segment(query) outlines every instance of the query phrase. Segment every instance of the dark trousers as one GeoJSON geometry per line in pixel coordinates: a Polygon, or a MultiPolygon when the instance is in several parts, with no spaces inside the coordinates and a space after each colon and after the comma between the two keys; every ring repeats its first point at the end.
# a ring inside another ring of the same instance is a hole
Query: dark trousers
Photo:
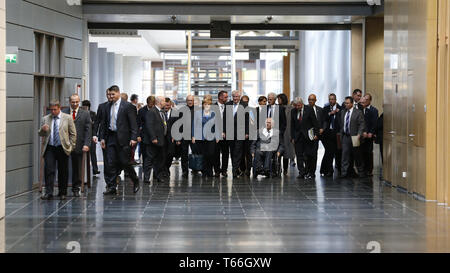
{"type": "Polygon", "coordinates": [[[229,141],[229,143],[231,154],[233,173],[233,175],[237,175],[241,173],[239,171],[242,158],[244,142],[243,140],[236,140],[232,141],[229,141]]]}
{"type": "Polygon", "coordinates": [[[241,161],[240,166],[240,170],[245,173],[248,174],[250,174],[252,166],[252,157],[250,151],[250,142],[249,140],[245,140],[244,142],[243,140],[243,149],[241,161]]]}
{"type": "Polygon", "coordinates": [[[315,174],[317,168],[318,152],[319,141],[317,140],[318,141],[311,142],[307,145],[306,150],[306,170],[308,174],[313,175],[315,174]]]}
{"type": "Polygon", "coordinates": [[[289,169],[289,158],[285,158],[284,155],[282,158],[281,155],[278,159],[278,164],[280,167],[280,169],[282,165],[283,166],[283,170],[286,171],[289,169]]]}
{"type": "Polygon", "coordinates": [[[178,158],[181,154],[181,143],[180,145],[176,145],[176,143],[170,143],[168,144],[167,153],[167,157],[165,161],[165,164],[166,172],[170,174],[170,170],[174,158],[178,158]]]}
{"type": "Polygon", "coordinates": [[[365,173],[368,174],[372,174],[373,170],[373,140],[371,139],[364,139],[361,144],[361,150],[364,168],[365,173]]]}
{"type": "Polygon", "coordinates": [[[58,168],[58,185],[59,195],[67,195],[68,177],[68,164],[69,156],[66,155],[61,145],[57,147],[48,145],[46,148],[46,151],[44,155],[45,169],[45,188],[46,194],[50,194],[53,195],[55,178],[56,168],[58,168]]]}
{"type": "Polygon", "coordinates": [[[160,175],[164,172],[164,168],[165,164],[164,159],[164,148],[163,146],[159,146],[152,144],[145,144],[145,152],[146,154],[144,164],[144,181],[146,182],[150,181],[151,172],[153,169],[153,175],[154,179],[160,179],[160,175]]]}
{"type": "Polygon", "coordinates": [[[94,172],[98,172],[98,167],[97,160],[96,149],[97,145],[96,143],[92,141],[91,143],[90,152],[89,152],[90,154],[92,170],[94,172]]]}
{"type": "Polygon", "coordinates": [[[201,151],[203,156],[203,168],[202,173],[205,175],[212,176],[213,174],[213,167],[218,165],[216,163],[218,151],[218,146],[215,141],[198,141],[198,145],[201,147],[201,151]]]}
{"type": "Polygon", "coordinates": [[[255,158],[253,163],[254,173],[258,174],[261,170],[262,168],[262,171],[271,173],[273,168],[272,163],[273,161],[274,151],[257,151],[255,154],[255,158]]]}
{"type": "Polygon", "coordinates": [[[353,147],[351,136],[346,135],[342,135],[342,168],[341,166],[342,175],[345,176],[351,174],[353,167],[351,158],[352,159],[353,157],[353,161],[357,168],[359,175],[363,175],[364,171],[363,163],[361,153],[361,148],[359,147],[353,147]]]}
{"type": "Polygon", "coordinates": [[[229,141],[224,140],[220,140],[222,141],[219,141],[218,146],[219,151],[216,156],[216,163],[218,166],[219,167],[215,167],[220,169],[220,172],[225,173],[227,172],[228,168],[229,161],[230,149],[228,142],[229,141]],[[221,156],[221,161],[220,158],[220,154],[221,156]],[[221,162],[221,166],[220,164],[221,162]]]}
{"type": "Polygon", "coordinates": [[[108,188],[116,188],[117,184],[116,183],[117,176],[119,175],[120,170],[124,170],[130,177],[134,184],[139,183],[139,180],[135,171],[131,164],[130,160],[131,156],[131,147],[127,145],[128,146],[121,146],[118,142],[116,133],[110,132],[106,143],[106,159],[105,164],[107,167],[105,173],[105,181],[108,188]]]}
{"type": "Polygon", "coordinates": [[[306,155],[305,151],[306,145],[306,140],[302,139],[295,142],[295,150],[297,161],[297,167],[300,175],[302,176],[306,174],[306,155]]]}
{"type": "Polygon", "coordinates": [[[83,154],[81,153],[72,152],[70,158],[71,156],[72,170],[72,191],[75,192],[79,192],[82,181],[81,180],[82,162],[83,154]]]}
{"type": "Polygon", "coordinates": [[[340,169],[341,153],[338,153],[337,144],[337,135],[336,131],[332,130],[333,131],[327,131],[324,136],[323,139],[323,144],[325,149],[325,153],[321,164],[321,171],[319,171],[323,174],[327,174],[335,172],[333,166],[333,162],[334,158],[336,161],[336,165],[340,173],[340,169]]]}

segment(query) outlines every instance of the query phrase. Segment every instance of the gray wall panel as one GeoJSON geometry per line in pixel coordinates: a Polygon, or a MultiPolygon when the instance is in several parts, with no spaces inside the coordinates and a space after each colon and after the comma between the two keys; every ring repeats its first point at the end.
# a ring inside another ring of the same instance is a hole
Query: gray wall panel
{"type": "Polygon", "coordinates": [[[33,52],[27,51],[19,50],[18,57],[17,55],[18,61],[16,64],[7,64],[6,66],[7,72],[25,73],[32,74],[34,71],[34,56],[33,52]]]}
{"type": "Polygon", "coordinates": [[[65,0],[26,0],[29,2],[34,3],[38,5],[44,6],[72,16],[74,16],[78,18],[82,18],[82,7],[80,6],[69,6],[65,0]]]}
{"type": "Polygon", "coordinates": [[[34,33],[32,29],[12,24],[8,23],[7,22],[6,27],[7,46],[16,46],[22,49],[33,51],[34,51],[34,33]]]}
{"type": "Polygon", "coordinates": [[[8,146],[23,144],[28,143],[32,143],[34,135],[37,135],[37,132],[34,132],[33,127],[33,122],[31,121],[25,121],[23,122],[8,122],[6,126],[7,133],[6,138],[6,142],[8,146]]]}
{"type": "Polygon", "coordinates": [[[9,147],[7,147],[6,152],[6,170],[7,172],[13,170],[19,169],[32,166],[33,156],[32,145],[30,144],[28,145],[24,145],[9,147]]]}
{"type": "Polygon", "coordinates": [[[48,32],[57,34],[62,36],[66,36],[82,40],[82,20],[77,18],[65,15],[40,6],[35,5],[27,2],[15,0],[8,0],[6,4],[6,21],[12,23],[48,32]]]}
{"type": "Polygon", "coordinates": [[[32,75],[28,75],[12,73],[7,73],[6,84],[7,96],[10,97],[32,97],[34,96],[33,92],[34,86],[34,76],[32,75]]]}
{"type": "MultiPolygon", "coordinates": [[[[21,169],[9,172],[6,173],[6,196],[9,196],[22,193],[28,191],[32,189],[33,180],[32,173],[32,168],[24,168],[26,169],[21,169]]],[[[38,180],[36,177],[35,181],[37,184],[38,180]]]]}
{"type": "Polygon", "coordinates": [[[14,121],[26,121],[33,120],[33,99],[31,98],[7,98],[7,122],[14,121]]]}
{"type": "Polygon", "coordinates": [[[81,59],[83,58],[83,46],[82,41],[77,40],[68,38],[66,38],[64,42],[65,44],[65,56],[68,57],[76,58],[81,59]]]}
{"type": "Polygon", "coordinates": [[[81,60],[66,58],[65,63],[65,75],[66,77],[77,78],[81,78],[82,76],[82,62],[81,60]]]}

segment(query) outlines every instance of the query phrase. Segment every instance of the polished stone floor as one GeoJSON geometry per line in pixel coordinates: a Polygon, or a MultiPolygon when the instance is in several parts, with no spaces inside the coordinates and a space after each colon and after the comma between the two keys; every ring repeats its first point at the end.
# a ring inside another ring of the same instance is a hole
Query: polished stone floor
{"type": "MultiPolygon", "coordinates": [[[[372,179],[338,180],[319,177],[314,180],[296,180],[296,172],[293,168],[288,176],[281,179],[249,178],[235,180],[231,178],[207,179],[190,175],[189,180],[182,180],[179,166],[173,166],[171,182],[143,185],[140,192],[133,194],[131,180],[121,181],[118,197],[103,197],[104,184],[101,178],[95,180],[92,188],[80,198],[69,197],[66,201],[42,201],[38,191],[7,199],[6,204],[6,220],[2,221],[4,236],[0,235],[6,252],[70,252],[67,244],[79,244],[81,252],[193,252],[204,253],[233,252],[237,253],[250,252],[262,253],[267,252],[369,252],[368,243],[379,245],[381,252],[450,252],[449,229],[449,210],[432,203],[419,201],[384,184],[376,176],[372,179]]],[[[135,169],[141,173],[140,166],[135,169]]]]}

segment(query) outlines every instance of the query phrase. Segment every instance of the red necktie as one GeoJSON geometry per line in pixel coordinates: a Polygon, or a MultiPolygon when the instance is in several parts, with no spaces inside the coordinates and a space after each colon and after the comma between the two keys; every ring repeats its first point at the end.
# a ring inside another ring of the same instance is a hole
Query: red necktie
{"type": "Polygon", "coordinates": [[[76,118],[76,110],[73,110],[73,120],[77,119],[76,118]]]}
{"type": "Polygon", "coordinates": [[[302,110],[300,110],[299,115],[299,121],[302,122],[302,110]]]}

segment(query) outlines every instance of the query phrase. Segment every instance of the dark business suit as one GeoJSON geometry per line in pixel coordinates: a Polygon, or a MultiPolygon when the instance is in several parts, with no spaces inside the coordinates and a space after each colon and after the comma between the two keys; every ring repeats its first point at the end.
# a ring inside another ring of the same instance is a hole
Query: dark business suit
{"type": "MultiPolygon", "coordinates": [[[[93,136],[96,136],[99,140],[97,141],[101,141],[99,137],[107,118],[108,114],[106,113],[109,102],[104,102],[104,103],[98,105],[96,120],[95,120],[93,125],[92,132],[93,136]]],[[[106,171],[107,167],[105,163],[106,161],[106,149],[102,149],[103,160],[104,162],[103,169],[105,175],[106,171]]],[[[95,150],[90,152],[93,154],[97,152],[95,150]]]]}
{"type": "Polygon", "coordinates": [[[167,157],[165,161],[165,169],[166,173],[170,174],[170,168],[172,165],[173,159],[179,157],[181,154],[181,145],[176,145],[176,141],[172,142],[172,136],[171,132],[173,124],[178,120],[178,117],[175,117],[174,112],[177,110],[172,109],[171,108],[170,113],[166,112],[167,120],[168,131],[167,136],[167,149],[166,147],[167,153],[167,157]]]}
{"type": "MultiPolygon", "coordinates": [[[[149,110],[148,105],[147,105],[139,109],[137,117],[138,132],[138,136],[141,137],[142,141],[140,147],[140,149],[142,153],[143,162],[142,166],[143,166],[144,177],[145,177],[145,173],[148,173],[147,177],[150,177],[151,170],[146,169],[146,163],[147,159],[145,150],[146,146],[144,143],[144,139],[145,137],[144,133],[145,129],[145,123],[146,115],[149,110]]],[[[149,182],[147,181],[144,179],[145,182],[149,182]]],[[[147,165],[148,167],[148,162],[147,165]]]]}
{"type": "Polygon", "coordinates": [[[115,131],[112,130],[111,114],[112,104],[115,102],[108,103],[106,113],[105,121],[102,127],[100,138],[106,142],[106,158],[105,163],[107,167],[105,174],[105,180],[109,189],[116,189],[116,179],[122,169],[129,175],[135,185],[139,185],[139,181],[135,171],[130,162],[131,154],[130,140],[137,141],[138,131],[136,110],[135,106],[125,100],[121,100],[117,115],[115,131]]]}
{"type": "MultiPolygon", "coordinates": [[[[374,137],[368,138],[362,140],[361,145],[361,149],[364,166],[366,175],[372,175],[373,169],[373,145],[374,137]]],[[[366,128],[365,132],[369,134],[370,133],[374,135],[378,134],[376,130],[377,130],[378,110],[374,106],[370,106],[367,108],[363,109],[364,116],[366,128]]]]}
{"type": "Polygon", "coordinates": [[[312,157],[315,150],[314,147],[314,141],[311,141],[308,135],[308,131],[312,128],[314,129],[314,135],[317,136],[319,135],[319,124],[312,108],[308,106],[304,105],[303,108],[303,112],[301,116],[299,114],[299,110],[295,108],[291,110],[291,139],[294,140],[295,145],[295,149],[297,160],[297,165],[300,177],[306,175],[306,171],[311,169],[310,165],[312,161],[312,157]]]}
{"type": "MultiPolygon", "coordinates": [[[[250,177],[253,160],[250,149],[251,143],[250,139],[246,139],[243,143],[243,148],[241,161],[240,168],[241,172],[245,173],[248,177],[249,175],[250,177]]],[[[253,130],[257,130],[256,127],[255,121],[251,120],[250,118],[250,114],[246,112],[245,117],[245,133],[248,135],[250,131],[250,127],[253,130]]],[[[250,106],[244,106],[244,109],[248,110],[252,110],[253,116],[255,110],[251,108],[247,108],[250,106]]]]}
{"type": "MultiPolygon", "coordinates": [[[[93,173],[98,173],[98,168],[96,152],[96,144],[93,140],[92,142],[93,130],[93,129],[92,129],[91,138],[91,144],[89,153],[91,160],[91,162],[93,173]]],[[[90,113],[91,122],[92,128],[93,128],[94,125],[97,119],[97,116],[95,112],[93,111],[89,111],[90,113]]]]}
{"type": "MultiPolygon", "coordinates": [[[[165,119],[165,112],[155,106],[148,111],[146,115],[145,121],[144,132],[144,143],[146,146],[145,150],[147,159],[145,167],[147,170],[151,170],[153,168],[154,172],[153,175],[155,180],[159,180],[163,178],[165,167],[165,161],[167,157],[167,151],[165,150],[167,147],[167,143],[168,129],[167,122],[165,119]],[[154,140],[158,140],[156,144],[153,143],[154,140]]],[[[150,172],[144,174],[144,181],[150,181],[150,172]]]]}
{"type": "MultiPolygon", "coordinates": [[[[238,140],[238,132],[239,128],[244,129],[244,135],[247,134],[245,124],[247,119],[241,120],[238,127],[238,112],[233,115],[234,103],[231,101],[226,104],[226,108],[225,108],[223,121],[224,121],[223,131],[226,135],[226,139],[228,142],[230,147],[232,163],[232,168],[233,176],[241,175],[240,168],[243,153],[244,143],[244,139],[238,140]],[[233,126],[234,136],[229,136],[227,133],[227,125],[226,127],[227,119],[233,117],[233,126]],[[232,112],[228,114],[228,110],[231,110],[232,112]]],[[[237,107],[242,106],[240,103],[237,107]]],[[[240,131],[239,135],[243,134],[240,131]]]]}
{"type": "MultiPolygon", "coordinates": [[[[220,171],[221,173],[226,174],[228,170],[230,151],[229,143],[224,139],[225,140],[220,140],[217,146],[219,151],[216,155],[216,165],[214,168],[216,173],[220,171]],[[221,159],[220,161],[220,155],[222,154],[221,159]]],[[[220,118],[220,121],[223,122],[223,114],[222,116],[218,116],[215,118],[220,118]]],[[[223,113],[225,113],[225,111],[226,103],[224,106],[223,113]]],[[[219,104],[217,102],[213,105],[217,105],[219,108],[219,104]]]]}
{"type": "MultiPolygon", "coordinates": [[[[309,163],[310,169],[306,172],[310,175],[314,176],[317,168],[318,155],[319,141],[323,141],[322,135],[319,134],[319,139],[315,141],[314,142],[313,147],[313,151],[310,160],[311,160],[310,165],[309,163]]],[[[325,129],[324,121],[323,108],[320,107],[316,105],[315,108],[315,114],[317,121],[319,125],[319,129],[325,129]]]]}
{"type": "Polygon", "coordinates": [[[325,129],[322,138],[323,144],[325,149],[325,153],[321,165],[321,173],[326,174],[332,174],[334,171],[333,164],[333,160],[336,159],[336,165],[340,174],[341,170],[341,152],[342,151],[338,152],[337,145],[337,135],[339,128],[339,122],[340,112],[342,109],[340,105],[336,103],[336,109],[340,109],[338,113],[331,115],[332,107],[329,105],[323,108],[324,124],[325,129]]]}
{"type": "Polygon", "coordinates": [[[341,130],[342,156],[342,165],[341,169],[342,173],[342,176],[347,176],[353,167],[351,164],[351,158],[353,158],[359,174],[360,176],[364,176],[364,168],[361,156],[361,151],[360,147],[353,147],[352,138],[350,137],[360,135],[361,137],[365,129],[365,124],[363,112],[357,109],[353,109],[351,117],[349,117],[350,123],[349,128],[346,128],[346,120],[348,109],[342,112],[340,121],[341,125],[341,130]]]}
{"type": "MultiPolygon", "coordinates": [[[[72,192],[79,192],[82,181],[81,180],[82,163],[83,153],[83,146],[91,147],[92,130],[90,114],[88,111],[84,110],[79,107],[74,121],[76,129],[77,134],[77,138],[75,147],[71,154],[72,172],[72,192]]],[[[68,108],[63,110],[63,112],[73,117],[73,112],[72,108],[68,108]]]]}
{"type": "MultiPolygon", "coordinates": [[[[191,134],[191,139],[187,139],[177,140],[181,142],[181,161],[183,177],[188,175],[189,167],[189,147],[191,147],[192,153],[195,154],[201,154],[201,151],[199,151],[198,146],[194,144],[192,144],[192,131],[191,134]]],[[[193,127],[194,117],[194,106],[191,107],[185,106],[182,107],[188,107],[190,111],[191,127],[192,128],[193,127]]],[[[180,111],[179,118],[180,119],[184,118],[183,117],[183,112],[180,111]]],[[[181,125],[180,132],[184,132],[185,128],[181,125]]],[[[186,130],[188,130],[187,127],[186,130]]]]}

